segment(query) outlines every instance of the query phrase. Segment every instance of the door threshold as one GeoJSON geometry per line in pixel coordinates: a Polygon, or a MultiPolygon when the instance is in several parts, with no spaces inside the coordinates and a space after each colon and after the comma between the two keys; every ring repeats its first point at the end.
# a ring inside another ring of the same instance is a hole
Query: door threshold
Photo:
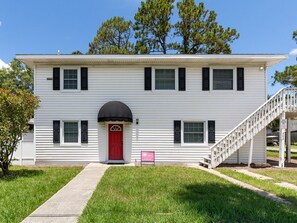
{"type": "Polygon", "coordinates": [[[125,161],[123,160],[108,160],[107,159],[106,164],[125,164],[125,161]]]}

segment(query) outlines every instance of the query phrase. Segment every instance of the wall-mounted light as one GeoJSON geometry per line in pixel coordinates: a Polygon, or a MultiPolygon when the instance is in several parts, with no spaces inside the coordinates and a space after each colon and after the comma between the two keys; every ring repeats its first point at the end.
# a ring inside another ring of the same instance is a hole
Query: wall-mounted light
{"type": "Polygon", "coordinates": [[[139,123],[139,119],[137,117],[136,121],[136,125],[140,124],[139,123]]]}
{"type": "Polygon", "coordinates": [[[259,68],[260,71],[263,71],[264,69],[263,65],[262,67],[261,65],[259,68]]]}

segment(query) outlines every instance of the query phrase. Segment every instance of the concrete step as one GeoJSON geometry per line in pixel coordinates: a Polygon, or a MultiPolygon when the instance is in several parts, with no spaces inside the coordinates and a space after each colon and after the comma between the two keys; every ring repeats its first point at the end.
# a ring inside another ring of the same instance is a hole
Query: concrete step
{"type": "Polygon", "coordinates": [[[199,165],[202,166],[209,168],[210,167],[210,163],[202,161],[201,162],[200,160],[199,165]]]}

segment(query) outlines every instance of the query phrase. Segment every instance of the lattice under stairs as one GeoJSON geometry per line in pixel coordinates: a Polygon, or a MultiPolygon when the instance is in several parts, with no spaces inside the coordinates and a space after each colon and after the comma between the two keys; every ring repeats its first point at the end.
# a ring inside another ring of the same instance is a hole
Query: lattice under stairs
{"type": "Polygon", "coordinates": [[[279,91],[268,100],[261,106],[257,109],[226,135],[211,147],[211,153],[208,158],[204,158],[204,161],[200,162],[200,165],[206,166],[209,168],[215,168],[253,138],[258,133],[265,128],[271,122],[278,117],[284,112],[297,112],[297,88],[284,88],[279,91]]]}

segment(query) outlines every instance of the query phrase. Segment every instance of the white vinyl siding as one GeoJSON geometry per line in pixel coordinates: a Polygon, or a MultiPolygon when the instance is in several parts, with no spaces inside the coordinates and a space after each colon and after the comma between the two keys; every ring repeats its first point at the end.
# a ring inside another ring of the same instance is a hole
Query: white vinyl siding
{"type": "MultiPolygon", "coordinates": [[[[254,137],[254,148],[257,148],[255,152],[254,150],[253,153],[252,162],[266,162],[266,153],[265,155],[266,147],[265,141],[266,135],[266,131],[265,129],[261,131],[254,137]]],[[[225,160],[224,163],[247,163],[248,157],[249,157],[250,145],[250,141],[249,141],[239,150],[237,151],[225,160]]]]}
{"type": "MultiPolygon", "coordinates": [[[[41,163],[90,162],[105,162],[108,157],[108,132],[107,125],[96,121],[100,108],[107,102],[115,100],[123,102],[131,109],[134,118],[133,123],[127,123],[123,125],[124,141],[124,159],[128,162],[133,162],[140,159],[140,151],[145,150],[151,150],[156,152],[156,162],[197,162],[210,155],[210,151],[208,143],[202,146],[174,144],[173,120],[180,120],[188,121],[193,120],[216,120],[216,142],[224,136],[252,112],[266,101],[265,84],[265,71],[260,71],[258,66],[251,67],[240,63],[240,67],[245,67],[245,92],[229,91],[202,91],[202,66],[179,63],[171,66],[186,67],[187,73],[187,91],[144,91],[144,65],[124,65],[96,66],[88,65],[89,91],[77,91],[66,94],[60,91],[52,91],[52,82],[46,79],[52,76],[52,66],[46,65],[37,65],[35,80],[35,94],[39,96],[41,101],[40,107],[35,114],[36,150],[36,161],[41,163]],[[88,143],[80,146],[64,146],[53,143],[53,133],[52,120],[88,120],[88,143]],[[139,125],[136,124],[135,119],[139,119],[139,125]]],[[[264,162],[264,139],[261,135],[254,147],[254,157],[258,157],[264,162]]],[[[246,151],[247,143],[240,151],[240,162],[247,162],[248,158],[246,151]]]]}
{"type": "Polygon", "coordinates": [[[155,69],[155,89],[158,90],[174,90],[175,88],[175,69],[155,69]]]}

